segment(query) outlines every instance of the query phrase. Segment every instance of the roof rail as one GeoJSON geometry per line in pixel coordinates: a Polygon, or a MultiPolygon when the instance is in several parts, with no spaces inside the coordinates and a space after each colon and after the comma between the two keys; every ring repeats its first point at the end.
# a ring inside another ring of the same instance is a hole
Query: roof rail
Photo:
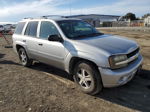
{"type": "Polygon", "coordinates": [[[57,19],[62,18],[67,18],[67,16],[55,15],[45,15],[43,16],[42,16],[34,18],[30,17],[24,18],[25,19],[56,19],[59,18],[57,19]]]}
{"type": "Polygon", "coordinates": [[[34,19],[31,17],[26,17],[28,18],[23,18],[26,19],[34,19]]]}
{"type": "Polygon", "coordinates": [[[46,16],[41,16],[41,17],[46,19],[51,18],[67,18],[65,16],[57,15],[44,15],[46,16]]]}

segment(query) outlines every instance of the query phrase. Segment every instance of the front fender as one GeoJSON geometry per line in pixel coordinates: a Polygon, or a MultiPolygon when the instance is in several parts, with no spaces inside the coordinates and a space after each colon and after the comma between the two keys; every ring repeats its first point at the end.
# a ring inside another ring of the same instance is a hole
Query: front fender
{"type": "Polygon", "coordinates": [[[109,67],[108,57],[107,57],[103,55],[98,55],[86,52],[82,52],[80,51],[76,52],[74,51],[70,53],[66,56],[65,60],[64,64],[65,62],[65,69],[69,74],[69,67],[71,59],[75,57],[80,58],[91,61],[91,62],[95,63],[98,67],[102,67],[107,68],[109,67]]]}

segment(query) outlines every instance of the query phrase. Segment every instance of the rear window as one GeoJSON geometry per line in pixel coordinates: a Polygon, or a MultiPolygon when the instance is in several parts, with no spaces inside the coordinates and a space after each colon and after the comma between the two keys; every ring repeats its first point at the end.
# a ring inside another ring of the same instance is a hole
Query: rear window
{"type": "Polygon", "coordinates": [[[34,22],[29,22],[26,29],[25,34],[26,35],[34,37],[36,37],[38,24],[38,21],[32,21],[34,22]]]}
{"type": "Polygon", "coordinates": [[[22,22],[18,23],[17,28],[16,26],[15,34],[21,34],[25,24],[25,22],[22,22]]]}

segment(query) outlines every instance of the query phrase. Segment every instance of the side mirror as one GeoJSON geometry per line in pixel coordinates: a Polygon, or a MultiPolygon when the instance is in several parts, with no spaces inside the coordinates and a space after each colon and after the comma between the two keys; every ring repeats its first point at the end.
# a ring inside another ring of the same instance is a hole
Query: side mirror
{"type": "Polygon", "coordinates": [[[52,41],[63,42],[63,39],[58,35],[49,35],[48,38],[49,41],[52,41]]]}

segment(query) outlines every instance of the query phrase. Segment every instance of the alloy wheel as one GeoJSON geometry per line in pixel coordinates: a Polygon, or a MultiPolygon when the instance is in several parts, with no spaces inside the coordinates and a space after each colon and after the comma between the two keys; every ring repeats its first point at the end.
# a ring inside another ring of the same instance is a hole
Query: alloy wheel
{"type": "Polygon", "coordinates": [[[84,69],[79,69],[77,73],[77,76],[78,82],[82,88],[87,89],[89,89],[92,83],[92,79],[90,74],[84,69]]]}

